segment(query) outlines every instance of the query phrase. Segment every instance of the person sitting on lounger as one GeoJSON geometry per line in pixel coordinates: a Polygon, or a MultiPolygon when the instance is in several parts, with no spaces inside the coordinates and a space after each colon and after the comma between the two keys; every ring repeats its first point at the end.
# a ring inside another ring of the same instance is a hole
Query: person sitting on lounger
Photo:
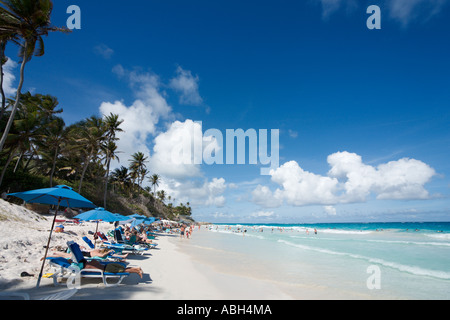
{"type": "MultiPolygon", "coordinates": [[[[93,257],[105,258],[111,253],[115,251],[111,250],[110,250],[106,248],[96,249],[87,250],[83,247],[79,249],[82,249],[83,256],[90,257],[95,258],[93,257]]],[[[48,256],[51,257],[62,257],[68,259],[72,257],[72,253],[57,251],[53,251],[51,255],[48,256]]],[[[116,254],[112,254],[111,257],[125,260],[127,258],[128,254],[120,255],[116,254]]],[[[40,259],[43,260],[43,258],[40,259]]]]}
{"type": "Polygon", "coordinates": [[[119,263],[109,263],[105,265],[96,260],[92,260],[90,261],[84,260],[83,263],[84,264],[84,268],[91,269],[99,269],[105,271],[103,272],[118,273],[126,272],[129,273],[137,273],[140,277],[142,280],[143,276],[143,270],[139,267],[126,267],[119,263]]]}

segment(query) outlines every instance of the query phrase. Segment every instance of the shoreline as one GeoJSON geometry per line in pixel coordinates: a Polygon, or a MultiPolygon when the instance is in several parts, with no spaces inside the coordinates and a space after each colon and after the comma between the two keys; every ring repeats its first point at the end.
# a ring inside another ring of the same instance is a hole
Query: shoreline
{"type": "MultiPolygon", "coordinates": [[[[383,238],[384,233],[374,233],[370,236],[360,235],[354,239],[354,235],[341,234],[309,237],[304,233],[270,235],[271,241],[262,241],[262,234],[250,231],[245,234],[231,234],[211,231],[205,226],[195,227],[190,239],[180,238],[179,234],[159,233],[155,242],[159,245],[141,255],[129,254],[127,258],[130,267],[141,267],[144,273],[142,279],[136,274],[129,274],[118,287],[105,287],[100,278],[81,278],[81,289],[66,298],[73,300],[202,300],[346,300],[399,299],[437,297],[448,297],[443,280],[426,278],[427,282],[421,282],[420,276],[399,269],[398,265],[415,266],[416,263],[392,265],[391,258],[383,256],[379,265],[383,270],[383,291],[369,290],[366,284],[368,275],[367,266],[374,263],[370,254],[350,251],[350,247],[329,247],[331,239],[345,240],[358,245],[371,246],[377,250],[385,248],[399,249],[409,243],[422,247],[427,243],[431,248],[445,252],[448,242],[433,240],[426,242],[421,238],[412,240],[408,238],[383,238]],[[425,294],[410,295],[418,285],[425,294]],[[407,282],[412,289],[408,291],[400,289],[407,282]],[[292,242],[287,246],[279,246],[280,241],[285,244],[287,238],[292,242]],[[435,291],[424,291],[423,283],[431,289],[435,291]],[[328,249],[323,249],[315,244],[321,244],[328,249]],[[346,277],[350,269],[352,276],[346,277]],[[383,247],[377,245],[381,242],[383,247]]],[[[51,224],[49,217],[37,214],[21,206],[14,205],[0,200],[0,232],[4,235],[0,239],[0,294],[6,292],[27,293],[32,300],[67,291],[67,285],[55,287],[52,279],[42,278],[40,289],[35,287],[51,224]],[[35,276],[22,278],[20,274],[25,271],[35,276]]],[[[67,241],[74,241],[85,247],[83,235],[91,239],[97,224],[89,223],[67,224],[63,233],[53,232],[50,250],[58,246],[65,247],[67,241]]],[[[99,230],[105,233],[113,227],[108,223],[99,223],[99,230]]],[[[411,269],[421,271],[432,269],[426,265],[419,269],[411,269]]],[[[337,246],[346,245],[346,241],[336,241],[337,246]]],[[[48,263],[43,273],[49,272],[48,263]]]]}

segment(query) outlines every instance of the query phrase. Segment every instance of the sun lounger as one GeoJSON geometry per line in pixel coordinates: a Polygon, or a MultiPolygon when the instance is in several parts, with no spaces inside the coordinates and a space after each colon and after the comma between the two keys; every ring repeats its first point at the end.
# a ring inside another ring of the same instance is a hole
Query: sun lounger
{"type": "Polygon", "coordinates": [[[135,254],[138,254],[143,255],[149,248],[147,247],[135,245],[130,245],[123,243],[117,243],[109,241],[107,237],[102,233],[101,232],[97,232],[97,234],[102,241],[102,244],[108,248],[113,250],[117,252],[130,251],[135,254]]]}
{"type": "MultiPolygon", "coordinates": [[[[87,278],[93,277],[96,278],[101,277],[105,286],[116,286],[120,284],[125,277],[129,276],[129,273],[125,272],[115,273],[107,272],[100,269],[89,269],[85,268],[81,270],[81,276],[87,278]],[[109,284],[107,281],[108,278],[118,278],[117,282],[113,284],[109,284]]],[[[67,244],[72,252],[75,260],[78,264],[83,263],[84,257],[80,249],[78,244],[70,240],[67,244]]],[[[100,262],[105,266],[110,262],[100,262]]],[[[125,268],[125,264],[121,264],[124,266],[125,268]]],[[[118,262],[113,262],[116,263],[118,262]]]]}
{"type": "Polygon", "coordinates": [[[134,243],[128,241],[128,242],[124,240],[120,231],[121,230],[115,229],[115,233],[116,241],[120,244],[124,244],[136,246],[137,245],[141,246],[145,246],[149,248],[153,248],[158,245],[157,244],[141,243],[136,242],[134,243]]]}
{"type": "MultiPolygon", "coordinates": [[[[110,287],[119,285],[125,277],[129,276],[129,273],[125,272],[114,273],[105,271],[100,269],[82,268],[80,271],[79,266],[83,264],[86,260],[81,251],[78,244],[72,241],[66,242],[72,253],[73,261],[76,265],[74,266],[69,259],[61,258],[54,258],[50,257],[48,258],[50,265],[54,268],[55,273],[49,276],[53,279],[54,284],[57,285],[57,278],[68,278],[79,270],[81,278],[101,278],[105,286],[110,287]],[[112,278],[118,279],[115,283],[108,283],[107,279],[112,278]]],[[[106,266],[109,262],[99,262],[106,266]]],[[[122,264],[124,267],[126,266],[122,264]]]]}
{"type": "MultiPolygon", "coordinates": [[[[119,261],[122,259],[119,257],[113,255],[119,253],[123,252],[122,251],[121,249],[115,249],[105,245],[105,247],[114,251],[114,253],[109,253],[107,257],[89,257],[93,259],[104,260],[110,260],[119,261]]],[[[95,249],[95,246],[89,238],[85,236],[82,237],[82,238],[85,243],[92,249],[95,249]]]]}

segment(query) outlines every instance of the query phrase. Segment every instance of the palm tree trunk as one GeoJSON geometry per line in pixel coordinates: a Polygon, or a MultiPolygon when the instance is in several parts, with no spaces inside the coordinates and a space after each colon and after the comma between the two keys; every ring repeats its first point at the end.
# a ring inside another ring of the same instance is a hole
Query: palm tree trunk
{"type": "Polygon", "coordinates": [[[78,193],[81,193],[81,189],[83,180],[85,174],[90,161],[91,156],[89,153],[89,156],[88,156],[84,165],[84,166],[80,180],[79,185],[78,193]]]}
{"type": "Polygon", "coordinates": [[[23,169],[23,172],[27,172],[26,171],[30,163],[33,158],[36,151],[35,152],[34,147],[32,151],[32,152],[27,161],[23,169]]]}
{"type": "Polygon", "coordinates": [[[7,168],[12,160],[13,158],[14,153],[15,149],[14,149],[10,151],[7,161],[2,171],[0,178],[0,187],[2,183],[3,182],[4,176],[6,172],[7,168]]]}
{"type": "Polygon", "coordinates": [[[18,159],[14,168],[13,173],[16,173],[18,166],[25,152],[23,150],[20,154],[18,159]]]}
{"type": "Polygon", "coordinates": [[[20,95],[24,80],[24,71],[25,65],[27,61],[26,54],[28,45],[28,41],[25,41],[25,45],[24,52],[25,52],[21,66],[20,71],[20,79],[16,94],[16,99],[13,107],[6,127],[3,133],[3,135],[0,141],[0,152],[2,151],[7,137],[11,128],[14,118],[19,102],[20,95]]]}
{"type": "Polygon", "coordinates": [[[108,181],[110,165],[110,159],[108,156],[107,161],[107,170],[105,178],[104,197],[104,206],[102,206],[106,209],[107,190],[108,185],[108,181]]]}
{"type": "Polygon", "coordinates": [[[56,161],[58,152],[58,147],[56,147],[56,148],[53,160],[51,173],[50,176],[50,187],[52,187],[53,181],[53,177],[56,165],[56,161]]]}

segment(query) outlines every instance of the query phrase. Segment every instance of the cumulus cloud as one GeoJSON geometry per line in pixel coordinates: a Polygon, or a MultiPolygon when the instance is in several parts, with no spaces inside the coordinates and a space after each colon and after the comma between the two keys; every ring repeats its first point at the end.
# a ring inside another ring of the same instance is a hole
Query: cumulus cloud
{"type": "Polygon", "coordinates": [[[185,203],[189,201],[191,206],[207,206],[224,207],[226,200],[223,194],[228,186],[224,178],[213,178],[212,180],[204,179],[191,179],[182,181],[175,179],[166,178],[161,186],[172,198],[175,198],[177,203],[181,202],[185,203]]]}
{"type": "Polygon", "coordinates": [[[150,152],[148,145],[150,139],[156,132],[156,126],[161,118],[168,118],[171,114],[172,110],[160,90],[159,78],[155,75],[150,73],[140,73],[136,71],[128,71],[118,64],[113,70],[117,75],[125,79],[131,87],[136,98],[129,106],[122,101],[108,102],[103,102],[100,106],[100,112],[104,115],[108,115],[111,113],[118,114],[120,119],[124,120],[121,127],[124,131],[117,134],[118,142],[118,149],[122,152],[124,159],[129,159],[132,154],[137,151],[141,151],[148,156],[150,152]]]}
{"type": "Polygon", "coordinates": [[[274,207],[284,203],[295,206],[314,205],[325,205],[325,210],[331,215],[334,211],[332,205],[342,203],[365,202],[372,194],[378,199],[406,200],[415,199],[428,199],[430,195],[424,186],[436,174],[434,169],[428,165],[418,160],[406,158],[381,164],[375,167],[363,163],[361,156],[344,151],[335,153],[328,156],[328,163],[331,167],[326,176],[315,174],[304,170],[294,161],[290,161],[275,170],[271,170],[271,180],[280,186],[273,192],[266,186],[259,185],[252,191],[252,201],[266,207],[274,207]]]}
{"type": "Polygon", "coordinates": [[[418,160],[406,158],[381,164],[376,167],[364,164],[361,157],[355,153],[343,152],[339,152],[328,156],[328,162],[331,167],[329,174],[330,176],[343,179],[344,194],[343,200],[349,202],[356,202],[365,200],[370,193],[376,194],[377,199],[425,199],[429,198],[429,193],[423,186],[436,174],[433,168],[418,160]]]}
{"type": "Polygon", "coordinates": [[[3,89],[6,96],[12,95],[16,94],[16,89],[14,85],[14,81],[16,80],[16,76],[14,74],[14,69],[17,68],[17,63],[11,59],[9,57],[7,61],[3,66],[3,89]]]}
{"type": "Polygon", "coordinates": [[[199,93],[199,86],[198,88],[199,77],[197,76],[194,77],[191,72],[180,67],[178,67],[176,73],[177,71],[177,76],[170,80],[170,87],[180,94],[179,101],[181,104],[192,105],[197,106],[202,104],[203,100],[199,93]]]}
{"type": "Polygon", "coordinates": [[[252,191],[251,196],[252,196],[251,201],[259,205],[267,208],[274,207],[278,207],[284,202],[280,199],[275,198],[271,190],[266,186],[259,185],[252,191]]]}
{"type": "Polygon", "coordinates": [[[204,150],[217,150],[221,149],[216,139],[212,136],[203,136],[202,127],[201,122],[196,122],[188,119],[183,122],[179,121],[175,121],[169,125],[166,131],[159,134],[154,140],[153,154],[150,160],[152,168],[158,172],[171,178],[183,179],[189,177],[196,177],[201,175],[200,166],[204,162],[208,161],[208,156],[211,156],[209,152],[205,152],[205,157],[203,154],[204,150]]]}

